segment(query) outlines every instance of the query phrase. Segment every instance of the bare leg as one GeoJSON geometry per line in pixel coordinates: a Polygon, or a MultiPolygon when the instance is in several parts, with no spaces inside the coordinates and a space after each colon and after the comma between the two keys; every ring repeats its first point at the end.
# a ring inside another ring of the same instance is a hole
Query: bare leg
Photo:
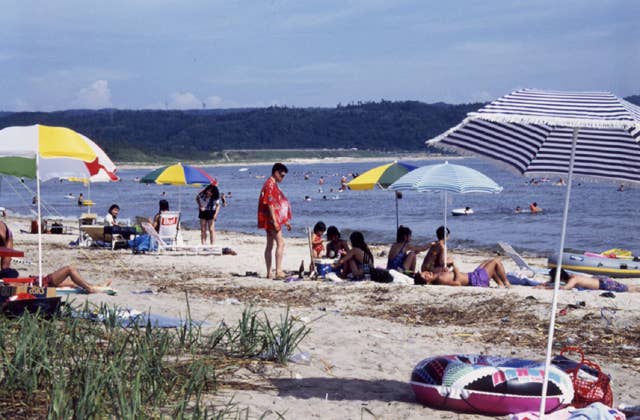
{"type": "Polygon", "coordinates": [[[284,276],[284,272],[282,270],[282,263],[285,245],[284,238],[282,234],[282,230],[276,232],[275,240],[276,242],[276,250],[275,254],[276,260],[276,277],[280,277],[284,276]]]}
{"type": "Polygon", "coordinates": [[[204,219],[200,219],[201,240],[201,244],[204,245],[205,245],[206,241],[206,227],[207,221],[204,219]]]}
{"type": "MultiPolygon", "coordinates": [[[[80,287],[90,293],[95,293],[96,291],[92,285],[91,285],[81,277],[77,270],[74,266],[65,266],[50,274],[50,285],[57,287],[80,287]]],[[[111,286],[111,281],[109,281],[103,286],[111,286]]]]}
{"type": "Polygon", "coordinates": [[[215,242],[215,223],[213,220],[209,220],[207,224],[208,226],[209,233],[210,239],[210,243],[212,246],[215,242]]]}
{"type": "Polygon", "coordinates": [[[403,268],[405,271],[409,271],[413,273],[415,271],[416,263],[416,253],[414,252],[409,252],[406,256],[403,264],[403,268]]]}
{"type": "Polygon", "coordinates": [[[495,280],[499,287],[506,287],[510,289],[511,285],[506,277],[506,274],[503,266],[501,262],[498,258],[493,258],[495,259],[488,260],[479,265],[486,270],[490,278],[492,278],[495,280]]]}
{"type": "Polygon", "coordinates": [[[267,271],[266,277],[271,278],[272,255],[273,245],[276,238],[277,232],[274,230],[269,230],[266,231],[267,235],[267,240],[264,255],[267,271]]]}

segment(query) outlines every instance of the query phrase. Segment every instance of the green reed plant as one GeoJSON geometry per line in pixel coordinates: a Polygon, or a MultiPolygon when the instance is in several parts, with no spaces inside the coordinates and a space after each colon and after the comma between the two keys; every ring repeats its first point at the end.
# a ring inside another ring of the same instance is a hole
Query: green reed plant
{"type": "Polygon", "coordinates": [[[310,330],[293,320],[288,311],[275,324],[251,307],[245,309],[237,324],[231,327],[222,322],[216,327],[205,330],[189,316],[179,329],[156,329],[149,323],[141,326],[134,322],[126,329],[122,324],[122,309],[115,307],[86,305],[73,309],[75,316],[66,308],[61,317],[48,320],[38,315],[28,314],[13,320],[0,317],[0,418],[10,418],[19,412],[26,416],[56,419],[79,418],[156,418],[169,413],[175,418],[248,418],[248,412],[232,406],[215,407],[206,402],[207,396],[215,391],[222,375],[232,374],[239,366],[239,359],[255,358],[284,362],[310,330]]]}
{"type": "Polygon", "coordinates": [[[264,352],[268,359],[276,361],[280,363],[286,363],[288,359],[297,348],[299,344],[311,330],[303,324],[301,325],[290,316],[289,312],[289,308],[287,308],[285,315],[280,317],[280,322],[276,324],[272,324],[268,317],[264,316],[263,327],[264,335],[266,343],[264,352]]]}

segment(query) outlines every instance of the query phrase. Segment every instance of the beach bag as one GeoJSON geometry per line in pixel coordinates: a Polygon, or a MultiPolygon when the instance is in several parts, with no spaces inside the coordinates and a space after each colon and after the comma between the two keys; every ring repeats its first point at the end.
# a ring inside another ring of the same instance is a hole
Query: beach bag
{"type": "Polygon", "coordinates": [[[594,362],[585,359],[583,350],[578,347],[569,347],[562,348],[559,356],[555,357],[552,363],[568,374],[571,378],[574,388],[574,398],[571,404],[577,408],[583,408],[595,402],[600,402],[610,407],[613,405],[613,395],[610,382],[612,381],[609,376],[602,372],[600,366],[594,362]],[[580,355],[580,361],[577,362],[564,356],[565,353],[576,353],[580,355]]]}
{"type": "Polygon", "coordinates": [[[133,253],[138,253],[153,252],[158,250],[158,246],[155,240],[149,235],[145,234],[146,235],[140,235],[129,241],[129,247],[132,249],[133,253]]]}
{"type": "Polygon", "coordinates": [[[370,273],[371,279],[372,281],[380,283],[389,283],[393,282],[393,277],[389,272],[388,270],[380,268],[372,268],[370,273]]]}

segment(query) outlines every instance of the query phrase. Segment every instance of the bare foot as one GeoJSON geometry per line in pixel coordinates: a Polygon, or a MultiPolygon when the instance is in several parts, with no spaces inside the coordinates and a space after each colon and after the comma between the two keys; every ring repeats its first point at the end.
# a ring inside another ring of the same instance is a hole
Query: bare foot
{"type": "Polygon", "coordinates": [[[101,285],[101,287],[110,287],[112,284],[113,280],[108,280],[108,281],[101,285]]]}

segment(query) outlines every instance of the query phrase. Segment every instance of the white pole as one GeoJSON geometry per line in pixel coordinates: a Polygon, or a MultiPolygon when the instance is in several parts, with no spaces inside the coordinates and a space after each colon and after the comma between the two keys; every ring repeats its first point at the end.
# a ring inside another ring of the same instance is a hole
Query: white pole
{"type": "Polygon", "coordinates": [[[550,320],[548,332],[548,336],[542,392],[539,415],[541,420],[544,419],[547,393],[547,384],[549,376],[549,370],[551,362],[551,356],[555,326],[555,322],[557,306],[557,298],[560,282],[560,276],[562,265],[563,252],[566,234],[566,227],[567,223],[573,172],[576,146],[579,129],[574,127],[573,132],[573,136],[569,167],[567,188],[565,196],[565,201],[563,213],[563,218],[557,267],[554,283],[554,288],[550,320]]]}
{"type": "Polygon", "coordinates": [[[447,267],[447,192],[445,189],[444,194],[444,268],[446,271],[447,267]]]}
{"type": "Polygon", "coordinates": [[[38,237],[38,285],[42,288],[42,230],[41,207],[40,182],[39,169],[39,151],[36,154],[36,184],[37,206],[37,215],[38,237]]]}

